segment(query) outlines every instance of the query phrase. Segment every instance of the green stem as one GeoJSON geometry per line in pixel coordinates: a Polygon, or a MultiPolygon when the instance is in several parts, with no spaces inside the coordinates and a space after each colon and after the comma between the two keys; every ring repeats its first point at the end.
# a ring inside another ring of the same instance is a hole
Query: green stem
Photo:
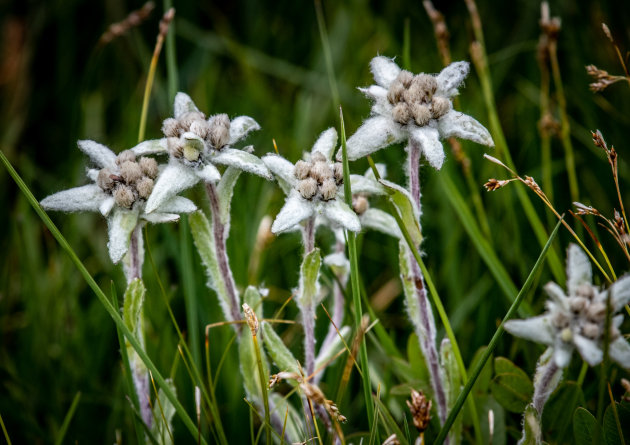
{"type": "MultiPolygon", "coordinates": [[[[350,259],[352,295],[354,310],[355,328],[358,334],[361,330],[362,307],[361,303],[356,240],[356,235],[352,232],[346,232],[349,258],[350,259]]],[[[367,349],[365,336],[360,340],[359,352],[361,367],[363,378],[363,385],[364,399],[366,407],[369,426],[371,431],[375,421],[374,414],[374,408],[372,400],[370,372],[369,371],[367,349]]],[[[350,174],[347,153],[345,128],[342,110],[340,106],[340,130],[342,146],[344,180],[344,195],[347,204],[352,208],[352,197],[350,183],[350,174]]],[[[378,429],[377,431],[377,442],[378,441],[378,429]]]]}
{"type": "Polygon", "coordinates": [[[333,99],[333,106],[335,110],[340,106],[340,97],[334,73],[334,69],[331,49],[327,31],[322,7],[321,0],[314,0],[315,8],[319,31],[323,49],[327,70],[331,92],[333,99]]]}
{"type": "Polygon", "coordinates": [[[194,276],[191,245],[191,241],[188,235],[188,216],[181,218],[180,227],[180,235],[181,255],[180,259],[183,291],[185,302],[186,315],[193,361],[195,367],[200,370],[201,364],[199,329],[199,319],[194,276]]]}
{"type": "MultiPolygon", "coordinates": [[[[175,23],[173,19],[169,26],[169,31],[166,36],[166,43],[165,52],[167,68],[167,78],[169,99],[169,103],[173,103],[179,84],[176,58],[175,43],[175,23]]],[[[168,11],[173,5],[173,0],[164,0],[164,11],[168,11]]]]}
{"type": "Polygon", "coordinates": [[[262,396],[264,407],[265,413],[266,435],[266,443],[271,445],[271,428],[270,413],[267,387],[268,383],[268,378],[265,374],[263,367],[261,355],[257,338],[257,336],[253,331],[252,333],[253,343],[256,356],[259,378],[262,392],[262,396]]]}
{"type": "Polygon", "coordinates": [[[0,425],[2,429],[4,437],[7,442],[7,445],[12,445],[12,443],[9,435],[3,420],[2,416],[0,414],[0,425]]]}
{"type": "Polygon", "coordinates": [[[77,392],[65,417],[61,427],[58,435],[55,441],[55,445],[61,445],[65,436],[71,421],[73,417],[81,397],[81,392],[77,392]]]}
{"type": "Polygon", "coordinates": [[[515,314],[520,304],[527,294],[534,281],[536,275],[543,262],[550,247],[557,234],[558,230],[560,226],[560,222],[558,222],[543,249],[519,293],[500,324],[472,373],[470,379],[465,383],[464,388],[458,397],[446,421],[434,443],[438,445],[443,442],[463,405],[475,382],[479,376],[484,366],[496,347],[504,331],[504,324],[508,320],[515,314]]]}

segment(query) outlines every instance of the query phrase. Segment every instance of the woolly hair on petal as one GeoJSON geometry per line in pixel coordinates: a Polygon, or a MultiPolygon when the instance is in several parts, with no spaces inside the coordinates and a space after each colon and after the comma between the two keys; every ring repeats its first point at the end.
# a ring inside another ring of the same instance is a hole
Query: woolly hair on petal
{"type": "MultiPolygon", "coordinates": [[[[382,116],[376,116],[366,120],[352,136],[347,141],[347,149],[348,159],[352,161],[356,160],[395,143],[403,141],[406,137],[406,133],[402,127],[390,118],[382,116]]],[[[338,150],[336,157],[338,161],[342,161],[342,151],[338,150]]]]}
{"type": "Polygon", "coordinates": [[[581,284],[592,284],[592,267],[589,259],[582,249],[578,245],[571,243],[567,249],[566,270],[568,295],[574,295],[581,284]]]}
{"type": "Polygon", "coordinates": [[[313,205],[312,203],[303,199],[296,190],[291,192],[284,205],[276,217],[271,228],[272,233],[276,234],[291,230],[301,222],[312,216],[314,212],[313,205]]]}
{"type": "Polygon", "coordinates": [[[130,244],[130,237],[138,222],[138,210],[128,210],[119,208],[115,208],[112,213],[107,219],[109,236],[108,247],[111,260],[115,264],[119,262],[127,252],[130,244]]]}
{"type": "Polygon", "coordinates": [[[443,69],[436,77],[438,88],[436,92],[437,95],[444,95],[450,98],[458,94],[458,89],[461,85],[468,74],[470,69],[469,63],[464,61],[459,61],[452,63],[443,69]]]}
{"type": "Polygon", "coordinates": [[[229,148],[225,148],[212,157],[212,162],[223,165],[235,167],[236,168],[259,176],[269,180],[273,179],[271,173],[265,164],[261,159],[254,155],[242,150],[229,148]]]}
{"type": "Polygon", "coordinates": [[[385,234],[401,239],[404,238],[393,216],[388,213],[376,208],[369,208],[360,216],[361,225],[363,229],[369,229],[379,231],[385,234]]]}
{"type": "Polygon", "coordinates": [[[421,148],[421,150],[430,165],[438,170],[442,167],[445,157],[443,146],[439,139],[440,135],[437,129],[428,126],[420,127],[412,125],[410,129],[410,144],[418,144],[421,148]]]}
{"type": "Polygon", "coordinates": [[[630,274],[627,274],[619,279],[609,288],[608,292],[610,292],[611,297],[612,313],[616,312],[620,310],[627,304],[630,302],[630,274]]]}
{"type": "Polygon", "coordinates": [[[438,127],[441,137],[444,139],[451,137],[455,137],[472,141],[484,145],[494,147],[494,142],[490,134],[486,128],[475,119],[465,114],[451,110],[438,120],[438,127]]]}
{"type": "Polygon", "coordinates": [[[149,213],[155,210],[178,193],[193,186],[200,181],[194,170],[193,170],[181,164],[178,160],[170,162],[157,179],[152,192],[146,203],[145,211],[149,213]]]}
{"type": "Polygon", "coordinates": [[[630,345],[622,336],[610,343],[609,348],[609,354],[612,359],[621,366],[627,370],[630,370],[630,345]]]}
{"type": "Polygon", "coordinates": [[[104,145],[91,140],[78,140],[78,148],[85,153],[99,168],[108,168],[114,170],[116,169],[116,160],[117,156],[114,152],[104,145]]]}
{"type": "Polygon", "coordinates": [[[398,75],[401,70],[393,60],[383,56],[376,56],[370,63],[370,68],[376,82],[380,87],[388,88],[398,75]]]}
{"type": "Polygon", "coordinates": [[[221,174],[217,168],[212,164],[209,163],[200,168],[195,171],[198,178],[202,181],[209,183],[214,183],[218,182],[221,178],[221,174]]]}
{"type": "Polygon", "coordinates": [[[320,152],[328,160],[332,159],[333,152],[336,147],[338,137],[336,129],[332,127],[322,132],[315,143],[312,148],[311,153],[320,152]]]}
{"type": "Polygon", "coordinates": [[[251,131],[255,131],[260,130],[260,126],[253,118],[246,116],[239,116],[230,121],[229,140],[229,145],[233,144],[246,137],[251,131]]]}
{"type": "Polygon", "coordinates": [[[103,216],[107,217],[112,210],[115,204],[115,200],[112,196],[108,196],[101,204],[99,207],[99,211],[103,216]]]}
{"type": "Polygon", "coordinates": [[[157,211],[167,213],[191,213],[197,210],[196,205],[190,200],[186,198],[179,196],[174,196],[167,201],[160,205],[157,211]]]}
{"type": "Polygon", "coordinates": [[[152,213],[143,215],[142,218],[147,221],[151,223],[158,224],[162,223],[177,222],[180,218],[179,214],[168,213],[154,212],[152,213]]]}
{"type": "Polygon", "coordinates": [[[156,154],[164,154],[168,153],[167,141],[166,137],[161,139],[147,140],[140,143],[130,149],[137,155],[135,156],[140,156],[156,154]]]}
{"type": "Polygon", "coordinates": [[[353,232],[359,232],[361,229],[361,225],[358,217],[354,211],[346,204],[339,199],[335,199],[321,204],[322,209],[321,210],[326,218],[333,223],[353,232]]]}
{"type": "Polygon", "coordinates": [[[351,189],[353,194],[360,193],[364,193],[370,195],[385,195],[386,193],[385,188],[379,183],[374,179],[367,177],[363,175],[359,175],[351,174],[350,179],[351,189]]]}
{"type": "Polygon", "coordinates": [[[295,165],[277,154],[268,154],[260,158],[263,162],[272,173],[278,180],[286,195],[288,194],[292,187],[296,186],[297,180],[294,174],[295,165]]]}
{"type": "Polygon", "coordinates": [[[101,205],[108,197],[101,188],[94,184],[87,185],[66,190],[56,193],[45,198],[40,203],[45,210],[50,210],[67,212],[88,211],[99,211],[101,205]]]}
{"type": "Polygon", "coordinates": [[[603,359],[603,352],[596,342],[578,334],[573,334],[573,342],[581,356],[589,365],[594,366],[600,363],[603,359]]]}
{"type": "Polygon", "coordinates": [[[187,94],[179,91],[176,95],[174,102],[174,117],[177,119],[185,113],[193,111],[199,111],[192,99],[187,94]]]}
{"type": "Polygon", "coordinates": [[[566,304],[567,298],[563,289],[557,284],[553,282],[548,282],[544,287],[545,291],[553,301],[559,304],[564,306],[566,304]]]}
{"type": "Polygon", "coordinates": [[[505,330],[511,334],[524,339],[547,345],[554,345],[554,339],[553,328],[551,325],[550,319],[548,315],[543,315],[521,320],[508,320],[504,326],[505,330]]]}
{"type": "Polygon", "coordinates": [[[561,339],[557,339],[553,348],[553,358],[555,361],[557,366],[561,368],[566,368],[569,364],[573,353],[574,347],[572,343],[564,343],[561,339]]]}

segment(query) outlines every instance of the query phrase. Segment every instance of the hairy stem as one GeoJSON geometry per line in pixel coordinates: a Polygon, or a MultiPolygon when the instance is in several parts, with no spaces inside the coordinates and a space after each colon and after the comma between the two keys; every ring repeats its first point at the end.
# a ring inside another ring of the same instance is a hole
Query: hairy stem
{"type": "MultiPolygon", "coordinates": [[[[205,186],[210,205],[211,213],[211,220],[212,232],[214,239],[218,265],[224,282],[224,287],[230,302],[230,313],[225,315],[231,321],[236,321],[241,319],[239,300],[238,294],[235,283],[229,263],[226,244],[227,236],[226,226],[221,220],[220,211],[219,198],[215,184],[206,182],[205,186]]],[[[235,325],[239,330],[239,325],[235,325]]]]}
{"type": "Polygon", "coordinates": [[[548,363],[543,366],[538,372],[535,380],[534,391],[532,402],[540,417],[542,414],[544,406],[550,395],[556,388],[560,380],[557,373],[562,372],[562,369],[558,367],[553,357],[551,357],[548,363]]]}

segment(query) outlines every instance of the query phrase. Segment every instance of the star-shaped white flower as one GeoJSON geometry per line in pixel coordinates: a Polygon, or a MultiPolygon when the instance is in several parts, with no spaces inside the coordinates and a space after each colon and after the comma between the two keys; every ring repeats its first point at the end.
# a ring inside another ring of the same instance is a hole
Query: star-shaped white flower
{"type": "MultiPolygon", "coordinates": [[[[377,85],[359,89],[374,102],[371,111],[372,115],[347,141],[348,158],[353,161],[390,145],[408,140],[410,144],[416,144],[420,146],[425,157],[434,168],[441,169],[445,156],[440,140],[451,137],[463,138],[488,146],[494,146],[492,138],[486,128],[473,118],[452,109],[452,97],[458,94],[458,89],[469,72],[469,62],[454,62],[435,75],[421,73],[415,76],[408,71],[401,70],[393,60],[382,56],[377,56],[369,63],[377,85]]],[[[336,159],[341,159],[340,151],[336,159]]]]}
{"type": "Polygon", "coordinates": [[[78,146],[91,160],[97,168],[88,170],[87,175],[94,183],[62,191],[49,196],[42,200],[41,204],[44,209],[67,212],[90,211],[99,212],[107,218],[109,235],[108,245],[110,257],[114,263],[118,263],[128,251],[131,234],[139,222],[146,221],[156,223],[178,221],[180,213],[189,213],[196,210],[195,204],[188,199],[178,196],[172,196],[161,204],[154,213],[147,213],[145,207],[146,201],[154,190],[154,179],[160,180],[157,163],[154,159],[146,157],[137,158],[131,150],[124,151],[117,155],[104,145],[88,140],[78,141],[78,146]]]}
{"type": "Polygon", "coordinates": [[[557,365],[564,369],[569,363],[573,350],[577,349],[584,360],[592,366],[596,365],[602,361],[607,299],[610,294],[611,320],[609,354],[611,358],[626,369],[630,369],[630,345],[618,331],[623,319],[623,314],[616,315],[630,300],[630,275],[626,275],[614,283],[609,289],[601,291],[592,284],[592,273],[590,261],[578,245],[570,244],[567,255],[567,294],[553,281],[544,286],[551,299],[547,301],[547,312],[543,315],[524,320],[511,320],[505,323],[505,329],[514,335],[550,346],[553,350],[553,357],[557,365]]]}
{"type": "Polygon", "coordinates": [[[352,209],[344,202],[342,193],[343,185],[343,168],[340,162],[333,162],[331,158],[337,142],[337,132],[333,127],[322,133],[314,145],[310,153],[305,154],[306,160],[298,161],[295,165],[279,155],[271,154],[263,156],[262,160],[269,169],[276,177],[287,197],[285,204],[277,216],[272,225],[271,231],[276,234],[297,229],[302,221],[320,216],[325,218],[334,226],[341,227],[354,232],[360,231],[361,227],[358,217],[352,209]]]}
{"type": "Polygon", "coordinates": [[[220,180],[221,174],[215,165],[231,166],[271,180],[272,175],[262,161],[250,152],[254,149],[250,146],[242,150],[231,147],[237,142],[246,137],[249,132],[260,129],[258,123],[249,116],[239,116],[230,120],[226,114],[219,114],[211,116],[207,119],[186,93],[178,92],[174,102],[174,117],[165,120],[162,127],[165,138],[143,142],[132,149],[137,155],[166,153],[170,154],[170,161],[155,185],[155,189],[147,203],[146,209],[149,213],[154,211],[171,197],[182,191],[191,187],[200,182],[214,183],[220,180]]]}

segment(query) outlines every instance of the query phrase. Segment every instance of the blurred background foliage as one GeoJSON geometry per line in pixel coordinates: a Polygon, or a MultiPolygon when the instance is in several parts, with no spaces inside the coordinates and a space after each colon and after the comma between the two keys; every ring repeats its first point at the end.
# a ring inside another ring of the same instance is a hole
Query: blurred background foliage
{"type": "MultiPolygon", "coordinates": [[[[120,152],[136,143],[145,81],[163,7],[160,1],[144,22],[106,43],[99,40],[111,25],[142,6],[142,1],[50,1],[0,2],[0,146],[38,198],[85,182],[86,160],[75,147],[78,139],[94,139],[120,152]]],[[[75,394],[83,393],[66,438],[79,443],[113,443],[119,430],[125,443],[133,442],[132,423],[124,394],[117,340],[113,323],[2,168],[0,172],[0,253],[0,412],[14,443],[53,443],[75,394]]],[[[239,0],[227,2],[176,2],[175,39],[180,90],[189,93],[202,111],[254,116],[263,129],[250,137],[258,155],[273,151],[273,138],[281,154],[295,162],[321,131],[339,122],[328,80],[314,6],[312,2],[239,0]]],[[[605,21],[623,50],[630,47],[630,8],[621,2],[553,1],[550,13],[563,19],[558,46],[579,182],[580,200],[609,215],[617,204],[610,170],[603,153],[593,146],[589,130],[600,129],[609,144],[618,149],[623,194],[628,204],[630,89],[623,81],[596,95],[589,91],[585,65],[593,64],[612,73],[623,74],[613,49],[600,27],[605,21]]],[[[420,2],[324,1],[323,8],[331,44],[334,68],[348,135],[369,115],[370,103],[355,88],[373,83],[368,64],[374,55],[402,56],[406,22],[409,28],[412,72],[437,72],[442,68],[432,26],[420,2]]],[[[467,365],[477,349],[487,343],[509,305],[471,241],[432,169],[422,168],[424,257],[448,310],[467,365]]],[[[541,180],[539,117],[540,72],[536,57],[540,11],[538,2],[479,2],[499,116],[518,171],[541,180]]],[[[285,199],[277,186],[243,174],[235,192],[229,252],[238,285],[261,284],[271,288],[265,314],[272,315],[296,284],[300,248],[297,236],[284,235],[269,241],[259,258],[251,260],[259,223],[265,214],[275,215],[285,199]]],[[[186,326],[182,281],[182,243],[192,243],[180,225],[148,227],[149,244],[157,267],[145,262],[148,353],[168,375],[177,354],[177,340],[155,277],[159,275],[180,324],[187,332],[221,320],[221,314],[194,252],[192,285],[200,306],[198,326],[186,326]]],[[[490,243],[517,287],[521,286],[541,249],[516,198],[515,185],[490,194],[481,189],[488,177],[506,178],[506,173],[482,158],[483,147],[463,142],[490,225],[490,243]]],[[[380,321],[405,357],[410,330],[401,304],[396,242],[385,236],[368,232],[360,238],[362,281],[380,321]]],[[[112,265],[107,255],[105,221],[95,214],[52,215],[54,219],[102,288],[108,292],[112,280],[122,296],[124,281],[120,268],[112,265]]],[[[235,444],[249,441],[248,412],[238,370],[237,351],[232,345],[221,370],[217,394],[228,435],[235,444]]],[[[393,373],[390,359],[372,335],[367,341],[375,380],[383,385],[382,396],[394,414],[402,416],[408,386],[393,373]]],[[[454,60],[468,60],[473,33],[464,1],[435,4],[446,17],[454,60]]],[[[150,105],[146,138],[159,138],[161,121],[173,113],[162,53],[150,105]]],[[[553,196],[560,213],[571,207],[562,144],[552,137],[553,196]]],[[[505,336],[497,352],[512,359],[531,374],[542,347],[505,336]]],[[[460,95],[460,110],[489,124],[477,74],[473,68],[460,95]]],[[[367,429],[362,398],[347,396],[337,404],[349,420],[347,433],[367,429]]],[[[387,163],[391,180],[402,182],[402,146],[375,153],[374,161],[387,163]]],[[[232,330],[214,327],[211,331],[211,357],[215,367],[230,343],[232,330]]],[[[451,177],[467,201],[469,194],[458,163],[449,152],[441,174],[451,177]]],[[[182,365],[174,369],[178,394],[192,413],[192,387],[182,365]]],[[[600,229],[599,235],[620,276],[629,265],[608,234],[600,229]]],[[[552,278],[546,267],[527,300],[537,312],[544,306],[541,284],[552,278]]],[[[300,357],[301,330],[297,326],[278,330],[300,357]]],[[[539,200],[528,192],[548,232],[555,223],[539,200]]],[[[339,360],[323,382],[336,382],[344,363],[339,360]]],[[[564,230],[554,246],[562,253],[571,239],[564,230]]],[[[176,439],[186,443],[190,438],[176,419],[176,439]]],[[[520,429],[518,414],[506,420],[513,434],[520,429]]],[[[575,357],[567,375],[575,380],[580,364],[575,357]]],[[[326,251],[333,237],[322,233],[318,242],[326,251]]],[[[356,172],[364,172],[368,164],[363,160],[350,166],[356,172]]],[[[361,393],[355,375],[349,394],[361,393]]],[[[204,203],[200,190],[191,190],[188,195],[204,203]]],[[[328,321],[321,312],[318,327],[323,332],[328,321]]],[[[293,318],[297,310],[290,304],[284,317],[293,318]]],[[[552,90],[552,112],[558,117],[557,102],[552,90]]],[[[589,369],[587,381],[598,373],[589,369]]]]}

